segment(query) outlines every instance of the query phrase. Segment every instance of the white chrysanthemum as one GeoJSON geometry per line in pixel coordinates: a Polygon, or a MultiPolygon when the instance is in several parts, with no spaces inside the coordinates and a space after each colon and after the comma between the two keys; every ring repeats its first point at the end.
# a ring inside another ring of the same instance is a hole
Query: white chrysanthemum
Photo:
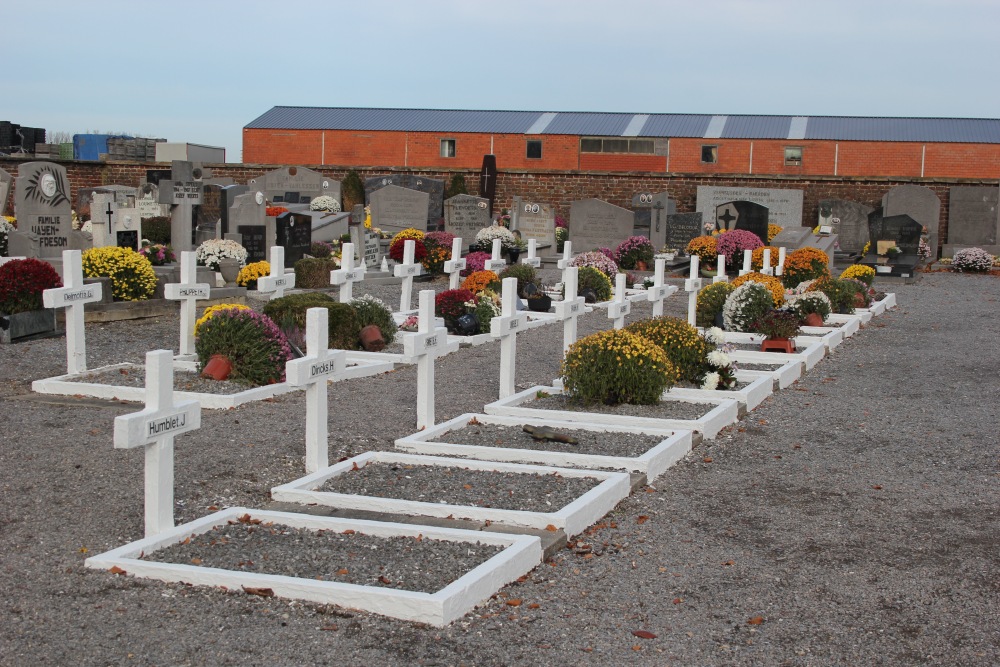
{"type": "Polygon", "coordinates": [[[708,341],[714,344],[719,345],[725,343],[725,333],[721,328],[713,326],[707,330],[705,336],[708,341]]]}
{"type": "Polygon", "coordinates": [[[710,372],[705,375],[701,388],[702,390],[716,390],[722,377],[717,372],[710,372]]]}
{"type": "Polygon", "coordinates": [[[310,210],[319,211],[328,211],[336,213],[341,212],[341,207],[338,201],[331,196],[325,195],[314,198],[310,203],[310,210]]]}
{"type": "Polygon", "coordinates": [[[724,368],[730,365],[731,361],[729,355],[716,349],[715,351],[709,352],[706,358],[708,363],[714,367],[719,368],[724,368]]]}

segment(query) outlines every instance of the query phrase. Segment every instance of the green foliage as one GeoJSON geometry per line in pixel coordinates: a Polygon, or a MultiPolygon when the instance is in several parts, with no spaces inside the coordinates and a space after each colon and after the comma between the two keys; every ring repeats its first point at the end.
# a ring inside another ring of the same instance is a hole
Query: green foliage
{"type": "Polygon", "coordinates": [[[535,268],[526,264],[511,264],[500,273],[499,278],[502,282],[503,279],[513,277],[517,279],[517,295],[523,298],[525,296],[524,291],[525,287],[530,283],[537,283],[537,276],[535,268]]]}
{"type": "Polygon", "coordinates": [[[736,288],[728,282],[711,283],[700,290],[697,297],[696,322],[697,326],[704,328],[715,326],[715,319],[717,315],[722,313],[727,296],[736,288]]]}
{"type": "Polygon", "coordinates": [[[474,313],[479,323],[480,329],[480,333],[489,333],[491,328],[491,319],[501,314],[500,308],[498,304],[499,300],[498,294],[489,290],[483,290],[477,297],[474,313]]]}
{"type": "Polygon", "coordinates": [[[564,250],[565,241],[569,239],[569,229],[566,227],[557,227],[555,231],[555,236],[557,248],[557,252],[562,253],[564,250]]]}
{"type": "Polygon", "coordinates": [[[613,289],[610,279],[603,272],[593,267],[583,266],[578,268],[578,296],[586,287],[591,289],[595,292],[598,302],[610,300],[613,289]]]}
{"type": "Polygon", "coordinates": [[[315,289],[326,288],[330,286],[330,272],[337,269],[336,261],[331,257],[304,258],[296,262],[294,266],[295,278],[295,287],[305,289],[315,289]]]}
{"type": "Polygon", "coordinates": [[[344,211],[350,211],[356,205],[365,203],[365,197],[364,184],[357,171],[351,168],[345,176],[341,184],[341,195],[344,211]]]}
{"type": "Polygon", "coordinates": [[[626,326],[625,330],[646,338],[663,350],[669,360],[674,366],[681,378],[690,382],[699,382],[705,372],[706,356],[714,347],[700,335],[697,329],[681,319],[664,316],[634,322],[626,326]]]}
{"type": "Polygon", "coordinates": [[[259,386],[284,380],[285,363],[291,358],[291,351],[286,337],[271,319],[252,310],[228,309],[215,314],[199,327],[196,348],[201,371],[213,355],[220,354],[229,359],[233,365],[231,379],[238,383],[259,386]]]}
{"type": "Polygon", "coordinates": [[[468,191],[464,175],[460,173],[457,173],[453,175],[449,185],[445,193],[445,198],[450,198],[460,194],[468,194],[468,191]]]}
{"type": "Polygon", "coordinates": [[[392,344],[395,338],[397,328],[390,309],[378,298],[368,295],[351,300],[350,304],[354,309],[358,324],[359,330],[370,325],[376,325],[379,329],[386,345],[392,344]]]}
{"type": "Polygon", "coordinates": [[[141,225],[142,236],[153,244],[158,244],[169,245],[171,242],[171,226],[169,217],[160,216],[143,219],[141,225]]]}
{"type": "Polygon", "coordinates": [[[361,327],[354,309],[350,304],[341,304],[325,293],[311,292],[290,295],[271,300],[264,307],[263,312],[280,326],[286,332],[295,330],[306,331],[306,312],[309,308],[322,307],[329,311],[328,326],[328,344],[331,349],[358,349],[360,344],[359,335],[361,327]]]}
{"type": "Polygon", "coordinates": [[[858,291],[857,287],[857,283],[847,280],[839,279],[830,279],[818,281],[814,287],[816,291],[820,291],[829,298],[833,312],[840,313],[853,313],[855,296],[858,291]]]}
{"type": "Polygon", "coordinates": [[[601,403],[612,405],[622,403],[651,405],[658,403],[663,393],[677,381],[677,371],[662,350],[647,339],[625,330],[611,329],[588,336],[571,345],[562,363],[561,374],[567,395],[586,404],[601,403]]]}
{"type": "Polygon", "coordinates": [[[752,330],[763,334],[768,338],[792,338],[798,335],[800,331],[800,321],[797,315],[787,310],[773,309],[763,314],[756,322],[751,325],[752,330]]]}

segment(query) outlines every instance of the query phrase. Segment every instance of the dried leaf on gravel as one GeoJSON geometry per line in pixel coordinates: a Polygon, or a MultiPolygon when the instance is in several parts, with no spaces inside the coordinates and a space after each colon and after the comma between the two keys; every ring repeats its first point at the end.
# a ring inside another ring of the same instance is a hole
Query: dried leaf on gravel
{"type": "Polygon", "coordinates": [[[269,588],[258,587],[254,587],[242,586],[243,590],[246,594],[251,595],[255,595],[263,597],[274,597],[274,593],[273,589],[269,588]]]}
{"type": "Polygon", "coordinates": [[[506,600],[506,604],[507,606],[516,607],[520,606],[522,604],[522,600],[520,599],[514,598],[516,599],[510,599],[506,600]]]}
{"type": "Polygon", "coordinates": [[[673,599],[673,604],[678,605],[676,604],[680,604],[684,602],[683,598],[678,597],[673,599]]]}
{"type": "Polygon", "coordinates": [[[641,515],[637,517],[637,523],[641,525],[648,521],[649,519],[648,515],[641,515]]]}
{"type": "Polygon", "coordinates": [[[117,566],[112,566],[109,570],[110,573],[117,575],[122,575],[127,574],[125,570],[117,566]]]}
{"type": "Polygon", "coordinates": [[[748,625],[759,625],[764,622],[764,618],[760,616],[751,617],[747,622],[748,625]]]}
{"type": "Polygon", "coordinates": [[[634,630],[631,634],[639,638],[646,639],[656,639],[657,635],[649,631],[645,630],[634,630]]]}

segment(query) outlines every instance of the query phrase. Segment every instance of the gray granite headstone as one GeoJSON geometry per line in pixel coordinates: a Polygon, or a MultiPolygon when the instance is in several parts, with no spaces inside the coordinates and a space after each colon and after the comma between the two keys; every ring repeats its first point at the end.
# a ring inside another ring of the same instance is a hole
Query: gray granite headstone
{"type": "Polygon", "coordinates": [[[241,243],[248,253],[247,263],[268,260],[271,247],[276,244],[275,219],[266,217],[266,201],[262,192],[250,192],[235,196],[228,215],[231,230],[241,235],[243,239],[241,243]]]}
{"type": "Polygon", "coordinates": [[[786,228],[777,234],[772,240],[770,244],[773,247],[783,247],[791,251],[806,247],[809,243],[810,239],[813,235],[810,228],[801,227],[786,228]]]}
{"type": "Polygon", "coordinates": [[[13,178],[10,173],[0,168],[0,215],[3,215],[7,205],[7,201],[13,181],[13,178]]]}
{"type": "Polygon", "coordinates": [[[820,200],[818,208],[818,225],[823,226],[831,226],[833,232],[837,235],[840,248],[843,252],[854,254],[860,253],[869,240],[868,217],[874,208],[857,202],[839,199],[820,200]]]}
{"type": "Polygon", "coordinates": [[[364,262],[367,269],[379,269],[382,259],[380,236],[365,229],[364,240],[364,262]]]}
{"type": "Polygon", "coordinates": [[[140,186],[135,204],[136,208],[143,219],[154,217],[164,217],[170,214],[169,206],[159,203],[159,185],[151,183],[146,183],[140,186]]]}
{"type": "Polygon", "coordinates": [[[635,215],[635,224],[633,234],[645,236],[650,239],[654,247],[658,251],[664,247],[667,233],[666,225],[668,216],[676,214],[676,204],[665,191],[660,193],[644,192],[633,195],[631,205],[635,215]]]}
{"type": "Polygon", "coordinates": [[[598,199],[588,199],[571,202],[569,226],[574,251],[585,252],[604,247],[614,250],[620,243],[632,235],[634,227],[634,213],[629,210],[598,199]]]}
{"type": "MultiPolygon", "coordinates": [[[[8,256],[13,257],[37,258],[40,256],[39,237],[29,232],[19,230],[15,230],[8,233],[8,256]]],[[[68,246],[64,249],[70,249],[68,246]]]]}
{"type": "Polygon", "coordinates": [[[512,229],[520,231],[523,240],[535,239],[538,249],[538,256],[557,255],[555,236],[555,208],[553,204],[523,200],[519,197],[515,197],[511,211],[511,223],[512,229]]]}
{"type": "Polygon", "coordinates": [[[706,221],[715,222],[715,214],[719,206],[731,201],[749,201],[767,207],[769,214],[769,222],[785,228],[802,226],[803,190],[704,186],[698,186],[696,210],[703,213],[706,221]]]}
{"type": "Polygon", "coordinates": [[[492,224],[489,209],[489,199],[465,194],[460,194],[445,200],[444,205],[444,211],[445,231],[463,239],[463,244],[467,246],[474,241],[476,233],[480,230],[492,224]]]}
{"type": "Polygon", "coordinates": [[[716,211],[715,218],[717,228],[723,231],[736,230],[743,230],[754,233],[766,246],[768,242],[769,211],[765,206],[749,201],[732,201],[720,205],[716,211]]]}
{"type": "Polygon", "coordinates": [[[113,201],[123,206],[128,205],[135,201],[138,195],[139,189],[134,187],[119,185],[108,185],[78,189],[77,196],[76,212],[81,219],[87,216],[93,217],[91,209],[91,204],[95,194],[109,194],[113,196],[113,201]]]}
{"type": "Polygon", "coordinates": [[[891,188],[882,198],[883,216],[888,217],[902,215],[908,215],[927,230],[928,242],[931,248],[931,259],[935,261],[938,256],[938,235],[941,205],[939,197],[930,188],[916,185],[902,185],[891,188]]]}
{"type": "Polygon", "coordinates": [[[63,250],[69,249],[68,235],[72,228],[72,205],[70,199],[70,187],[65,168],[58,164],[47,162],[29,162],[20,165],[16,181],[15,206],[19,229],[38,236],[39,257],[60,257],[63,250]]]}
{"type": "Polygon", "coordinates": [[[694,238],[704,234],[703,217],[701,212],[686,213],[667,215],[664,227],[665,235],[661,244],[654,243],[654,248],[658,252],[665,248],[669,248],[684,253],[689,242],[694,238]]]}
{"type": "Polygon", "coordinates": [[[949,188],[948,245],[976,246],[977,247],[996,246],[1000,237],[1000,207],[997,202],[1000,197],[1000,188],[993,186],[966,186],[949,188]]]}
{"type": "Polygon", "coordinates": [[[371,198],[372,225],[386,232],[395,233],[411,227],[424,231],[427,231],[427,210],[429,199],[428,193],[393,185],[388,185],[373,192],[371,198]]]}
{"type": "Polygon", "coordinates": [[[247,184],[251,190],[259,190],[264,192],[266,198],[275,205],[302,204],[309,204],[312,199],[324,195],[332,197],[341,204],[341,182],[328,177],[319,172],[300,166],[278,168],[251,180],[247,184]]]}
{"type": "Polygon", "coordinates": [[[371,203],[374,192],[389,185],[393,185],[423,192],[428,193],[427,229],[436,229],[439,221],[442,217],[445,185],[444,181],[410,174],[398,174],[369,178],[365,182],[365,195],[367,203],[371,203]]]}
{"type": "Polygon", "coordinates": [[[194,226],[193,222],[194,208],[202,203],[203,178],[211,178],[210,171],[202,167],[200,163],[185,161],[172,161],[171,166],[172,179],[159,181],[158,203],[171,206],[171,244],[176,252],[194,250],[194,226]]]}

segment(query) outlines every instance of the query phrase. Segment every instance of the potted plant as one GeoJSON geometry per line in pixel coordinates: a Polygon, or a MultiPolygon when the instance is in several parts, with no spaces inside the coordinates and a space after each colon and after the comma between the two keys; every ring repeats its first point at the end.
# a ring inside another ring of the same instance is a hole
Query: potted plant
{"type": "Polygon", "coordinates": [[[799,317],[789,310],[779,309],[772,309],[764,314],[751,325],[752,330],[765,335],[765,339],[761,344],[760,350],[763,352],[772,351],[790,353],[795,353],[795,344],[793,338],[800,332],[800,324],[799,317]]]}
{"type": "Polygon", "coordinates": [[[886,255],[890,262],[895,262],[900,255],[902,254],[902,250],[897,246],[892,246],[886,249],[886,255]]]}
{"type": "Polygon", "coordinates": [[[56,323],[53,309],[43,309],[43,290],[63,286],[59,276],[50,264],[33,258],[19,260],[13,260],[0,265],[0,342],[10,342],[19,338],[54,331],[56,323]]]}
{"type": "Polygon", "coordinates": [[[631,236],[619,244],[616,249],[614,258],[620,268],[629,270],[633,269],[643,271],[652,263],[654,256],[654,249],[650,240],[643,236],[631,236]]]}
{"type": "Polygon", "coordinates": [[[806,292],[808,293],[792,297],[787,304],[788,309],[798,316],[804,326],[821,326],[832,311],[832,305],[828,297],[821,292],[806,292]]]}
{"type": "Polygon", "coordinates": [[[534,312],[548,312],[551,307],[552,301],[551,297],[547,294],[540,290],[528,295],[526,299],[528,309],[534,312]]]}
{"type": "Polygon", "coordinates": [[[729,331],[744,332],[755,331],[751,326],[767,312],[773,308],[773,298],[769,290],[764,285],[754,282],[747,282],[735,288],[727,297],[723,307],[723,317],[725,329],[729,331]]]}

